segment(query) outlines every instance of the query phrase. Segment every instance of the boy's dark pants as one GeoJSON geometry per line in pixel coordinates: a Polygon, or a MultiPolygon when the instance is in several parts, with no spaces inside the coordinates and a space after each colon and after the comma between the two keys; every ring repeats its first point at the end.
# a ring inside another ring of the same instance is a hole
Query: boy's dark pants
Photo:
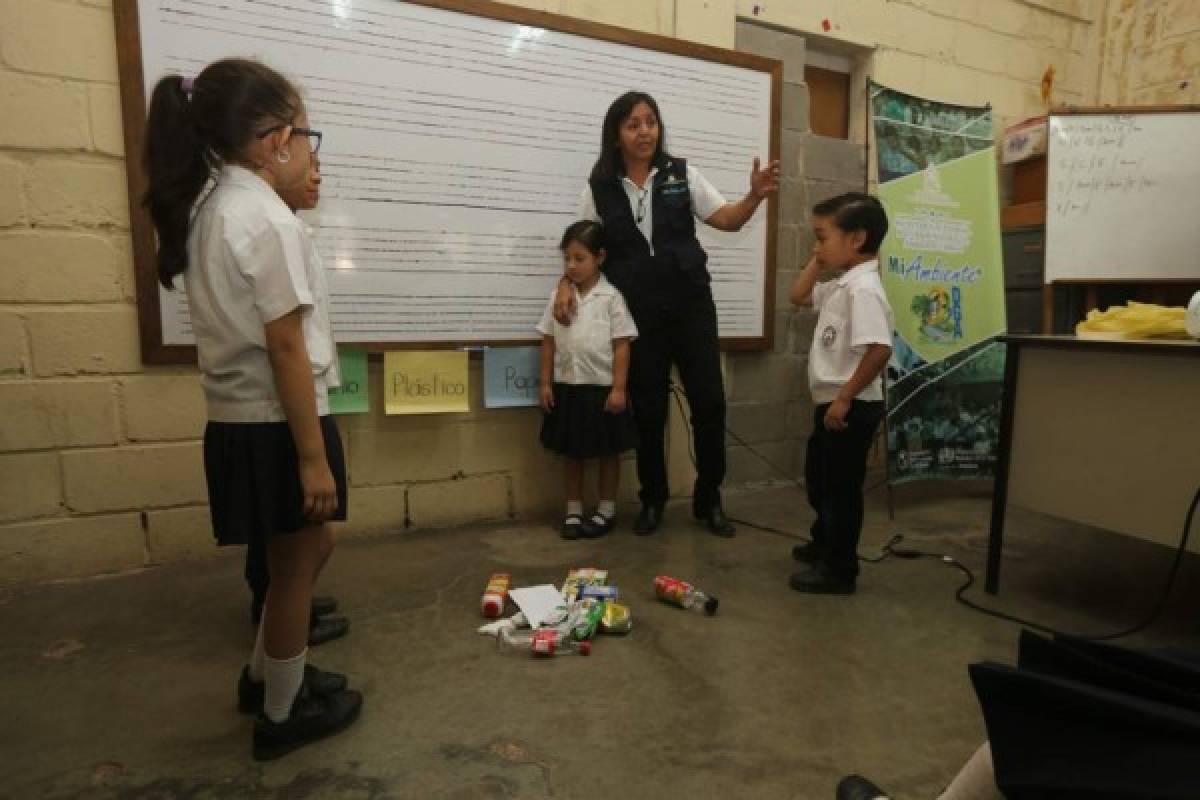
{"type": "Polygon", "coordinates": [[[817,516],[811,527],[812,540],[822,560],[834,576],[840,579],[854,581],[858,573],[857,549],[862,527],[864,508],[863,491],[868,453],[884,411],[884,402],[854,400],[846,418],[847,428],[841,431],[829,431],[823,421],[830,404],[818,404],[814,411],[814,428],[807,445],[806,480],[808,499],[817,516]]]}

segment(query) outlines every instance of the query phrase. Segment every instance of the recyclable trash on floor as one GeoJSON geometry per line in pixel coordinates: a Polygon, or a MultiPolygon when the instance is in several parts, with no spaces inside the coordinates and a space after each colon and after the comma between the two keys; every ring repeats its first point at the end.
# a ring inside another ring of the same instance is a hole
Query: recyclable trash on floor
{"type": "MultiPolygon", "coordinates": [[[[481,601],[481,611],[484,617],[495,620],[477,628],[480,634],[494,636],[502,648],[535,656],[590,655],[596,638],[600,634],[618,636],[628,634],[633,628],[632,611],[626,603],[619,602],[620,592],[616,585],[610,584],[608,570],[593,567],[570,569],[560,589],[546,585],[510,589],[513,577],[508,573],[497,573],[490,578],[481,601]],[[519,609],[512,616],[498,620],[509,603],[519,609]]],[[[710,615],[716,614],[718,600],[687,582],[666,576],[657,576],[653,585],[655,596],[664,603],[710,615]]]]}

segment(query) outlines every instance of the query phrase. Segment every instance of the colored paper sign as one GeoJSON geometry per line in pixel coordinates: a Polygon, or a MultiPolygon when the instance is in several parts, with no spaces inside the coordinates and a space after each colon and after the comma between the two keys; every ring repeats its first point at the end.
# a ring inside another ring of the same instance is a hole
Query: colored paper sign
{"type": "Polygon", "coordinates": [[[369,412],[369,401],[367,359],[367,351],[357,348],[338,348],[339,370],[341,377],[341,384],[339,388],[330,389],[328,393],[331,413],[336,414],[354,414],[369,412]]]}
{"type": "Polygon", "coordinates": [[[385,413],[389,415],[405,414],[469,412],[468,354],[463,351],[390,351],[385,354],[384,379],[385,413]]]}
{"type": "Polygon", "coordinates": [[[516,348],[488,348],[484,355],[485,408],[527,407],[539,405],[540,347],[520,347],[516,348]]]}

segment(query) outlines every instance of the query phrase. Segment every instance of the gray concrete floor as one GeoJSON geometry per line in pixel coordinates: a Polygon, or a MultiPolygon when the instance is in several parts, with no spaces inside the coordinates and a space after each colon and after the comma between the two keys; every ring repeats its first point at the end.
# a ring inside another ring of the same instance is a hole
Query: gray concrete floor
{"type": "MultiPolygon", "coordinates": [[[[856,597],[802,597],[786,587],[791,540],[743,526],[735,540],[718,540],[692,526],[685,504],[671,506],[664,531],[645,540],[623,528],[598,543],[564,543],[545,523],[406,533],[344,542],[322,580],[321,591],[336,594],[353,623],[350,637],[312,651],[316,664],[346,672],[367,697],[362,717],[348,732],[264,766],[249,759],[251,721],[234,710],[234,682],[252,641],[238,556],[68,584],[0,591],[0,708],[0,796],[18,798],[576,798],[831,798],[838,777],[855,770],[874,777],[899,798],[932,798],[985,736],[965,665],[981,659],[1011,661],[1018,627],[968,610],[952,599],[961,573],[934,561],[897,561],[864,566],[856,597]],[[633,609],[636,629],[627,637],[599,640],[592,657],[540,661],[499,650],[476,632],[479,594],[491,571],[512,571],[518,583],[558,582],[575,565],[606,566],[633,609]],[[649,587],[659,572],[690,579],[721,597],[720,615],[708,618],[657,604],[649,587]]],[[[1103,633],[1138,619],[1149,605],[1172,558],[1168,550],[1016,511],[1011,512],[1004,584],[998,598],[971,591],[983,603],[1085,633],[1103,633]]],[[[981,569],[990,500],[955,488],[901,488],[896,522],[887,521],[882,491],[872,492],[862,554],[871,554],[893,531],[907,534],[909,544],[953,553],[981,569]]],[[[1194,611],[1200,599],[1200,566],[1190,558],[1164,620],[1129,643],[1200,646],[1194,611]]],[[[733,516],[795,531],[806,528],[810,513],[794,488],[728,494],[726,504],[733,516]]]]}

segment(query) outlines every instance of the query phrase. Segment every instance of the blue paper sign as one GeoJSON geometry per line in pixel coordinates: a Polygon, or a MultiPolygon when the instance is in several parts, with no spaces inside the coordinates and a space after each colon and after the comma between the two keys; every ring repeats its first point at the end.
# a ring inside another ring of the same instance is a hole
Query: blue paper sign
{"type": "Polygon", "coordinates": [[[539,405],[540,347],[519,347],[515,348],[488,348],[484,354],[485,408],[527,407],[539,405]]]}

